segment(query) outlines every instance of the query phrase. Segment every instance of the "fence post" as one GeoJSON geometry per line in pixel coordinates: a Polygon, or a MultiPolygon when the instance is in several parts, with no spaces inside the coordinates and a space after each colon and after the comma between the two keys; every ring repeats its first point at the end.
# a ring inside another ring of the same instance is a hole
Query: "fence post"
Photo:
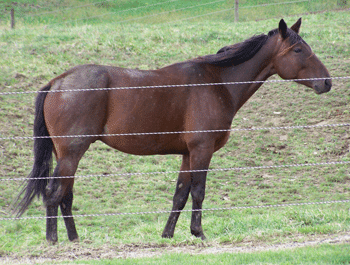
{"type": "Polygon", "coordinates": [[[11,28],[14,29],[15,25],[15,23],[14,10],[12,7],[11,12],[11,28]]]}
{"type": "Polygon", "coordinates": [[[238,13],[239,5],[239,0],[235,0],[235,22],[238,22],[239,18],[239,11],[238,13]]]}

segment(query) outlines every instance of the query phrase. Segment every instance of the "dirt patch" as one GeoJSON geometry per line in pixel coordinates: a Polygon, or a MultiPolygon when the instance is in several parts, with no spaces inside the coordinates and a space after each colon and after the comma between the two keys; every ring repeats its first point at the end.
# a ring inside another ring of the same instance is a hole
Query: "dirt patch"
{"type": "Polygon", "coordinates": [[[99,248],[89,248],[81,246],[79,243],[71,243],[64,246],[48,246],[40,250],[41,254],[29,254],[26,256],[20,256],[16,254],[10,254],[0,258],[0,264],[41,264],[46,262],[50,263],[55,262],[81,260],[117,259],[136,258],[159,256],[164,254],[179,253],[185,253],[194,255],[199,254],[239,253],[255,252],[262,251],[273,251],[311,246],[316,246],[322,244],[335,244],[350,243],[350,233],[345,233],[334,235],[320,235],[308,237],[308,240],[303,240],[303,236],[296,237],[288,243],[283,243],[271,244],[256,242],[249,242],[238,244],[226,244],[204,243],[200,245],[187,246],[146,246],[148,245],[136,246],[131,245],[117,246],[105,245],[99,248]]]}

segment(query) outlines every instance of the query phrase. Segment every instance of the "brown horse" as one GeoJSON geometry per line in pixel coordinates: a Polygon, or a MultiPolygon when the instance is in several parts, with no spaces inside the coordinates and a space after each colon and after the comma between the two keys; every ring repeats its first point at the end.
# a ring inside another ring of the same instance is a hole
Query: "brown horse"
{"type": "Polygon", "coordinates": [[[204,198],[207,171],[213,153],[225,145],[229,137],[229,132],[193,133],[183,133],[147,135],[103,136],[102,134],[117,134],[151,132],[168,132],[229,129],[235,114],[263,83],[229,84],[216,84],[241,81],[263,81],[277,73],[282,79],[296,79],[321,78],[317,80],[295,81],[316,90],[317,95],[331,90],[331,80],[327,69],[316,56],[306,42],[298,35],[301,23],[301,18],[289,29],[282,18],[278,28],[267,33],[255,36],[240,43],[220,49],[217,54],[209,55],[178,63],[156,70],[144,71],[97,65],[85,65],[77,66],[50,81],[41,91],[37,97],[34,130],[35,141],[34,146],[35,159],[33,168],[26,185],[17,199],[18,216],[22,214],[36,195],[43,197],[47,213],[47,226],[46,237],[48,241],[57,242],[57,217],[59,205],[65,222],[69,240],[78,239],[72,213],[74,175],[80,160],[91,144],[99,140],[111,147],[126,153],[138,155],[177,154],[183,155],[181,170],[177,181],[172,210],[162,235],[167,238],[172,238],[180,212],[184,208],[190,192],[193,200],[191,226],[191,233],[197,237],[205,238],[201,224],[201,211],[204,198]],[[76,91],[81,89],[98,88],[107,88],[164,85],[205,84],[216,83],[208,86],[193,86],[93,91],[76,91]],[[48,136],[66,136],[68,135],[100,135],[102,136],[52,138],[48,136]],[[52,151],[56,158],[57,164],[51,176],[52,151]]]}

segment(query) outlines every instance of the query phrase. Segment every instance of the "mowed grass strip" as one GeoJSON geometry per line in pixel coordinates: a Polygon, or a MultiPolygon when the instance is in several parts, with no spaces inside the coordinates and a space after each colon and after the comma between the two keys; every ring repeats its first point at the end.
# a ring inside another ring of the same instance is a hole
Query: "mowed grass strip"
{"type": "Polygon", "coordinates": [[[350,248],[348,244],[336,245],[331,245],[325,244],[320,246],[273,251],[265,251],[250,253],[235,253],[213,254],[184,254],[180,253],[176,254],[165,254],[160,257],[144,258],[130,258],[123,260],[119,259],[92,261],[84,261],[85,264],[115,264],[116,261],[119,264],[196,264],[200,263],[215,264],[286,264],[346,264],[350,262],[350,248]]]}

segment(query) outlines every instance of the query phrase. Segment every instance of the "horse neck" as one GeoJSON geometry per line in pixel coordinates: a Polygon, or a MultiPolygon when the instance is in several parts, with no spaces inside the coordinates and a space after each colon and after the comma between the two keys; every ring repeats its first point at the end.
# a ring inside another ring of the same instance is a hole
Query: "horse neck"
{"type": "MultiPolygon", "coordinates": [[[[232,66],[222,69],[221,76],[221,82],[231,82],[254,81],[264,81],[277,72],[273,69],[273,59],[277,52],[278,48],[278,36],[275,37],[271,37],[267,42],[255,56],[249,60],[243,63],[236,66],[232,66]]],[[[235,108],[236,113],[250,97],[258,90],[262,83],[248,83],[250,84],[225,85],[232,97],[235,108]]]]}

